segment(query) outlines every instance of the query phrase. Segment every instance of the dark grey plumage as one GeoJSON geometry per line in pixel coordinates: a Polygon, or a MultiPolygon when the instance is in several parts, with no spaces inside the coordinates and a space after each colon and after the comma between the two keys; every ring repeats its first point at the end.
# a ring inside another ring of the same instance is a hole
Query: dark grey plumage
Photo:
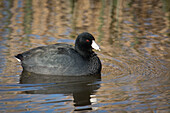
{"type": "Polygon", "coordinates": [[[58,44],[51,45],[39,47],[30,50],[23,53],[17,55],[16,58],[21,60],[23,69],[34,73],[52,75],[57,75],[74,76],[87,75],[100,74],[101,70],[101,64],[100,60],[97,56],[92,50],[92,45],[94,38],[91,34],[90,34],[86,32],[79,35],[76,40],[75,47],[71,45],[58,43],[58,44]]]}

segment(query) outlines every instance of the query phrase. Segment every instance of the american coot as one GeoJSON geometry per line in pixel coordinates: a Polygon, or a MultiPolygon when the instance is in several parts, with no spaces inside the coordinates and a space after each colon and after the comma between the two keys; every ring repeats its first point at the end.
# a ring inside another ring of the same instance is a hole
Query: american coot
{"type": "Polygon", "coordinates": [[[92,51],[92,47],[93,48],[100,51],[100,50],[99,46],[95,43],[95,39],[94,38],[90,33],[85,32],[80,34],[79,34],[75,42],[75,48],[71,45],[58,43],[53,45],[44,46],[35,48],[15,56],[18,60],[22,62],[22,66],[24,70],[35,73],[39,74],[54,75],[72,76],[89,75],[93,75],[100,74],[101,70],[101,64],[100,60],[96,54],[92,51]]]}

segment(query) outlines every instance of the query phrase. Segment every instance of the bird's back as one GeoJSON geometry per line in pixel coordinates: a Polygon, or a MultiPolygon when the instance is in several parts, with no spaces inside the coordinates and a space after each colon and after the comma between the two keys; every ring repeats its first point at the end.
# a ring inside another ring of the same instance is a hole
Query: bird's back
{"type": "Polygon", "coordinates": [[[53,44],[55,45],[44,46],[35,48],[18,55],[16,57],[20,59],[22,63],[23,68],[28,71],[41,74],[60,75],[74,75],[72,76],[78,75],[82,75],[88,73],[86,71],[88,67],[88,61],[87,61],[80,55],[76,52],[73,46],[66,44],[53,44]]]}

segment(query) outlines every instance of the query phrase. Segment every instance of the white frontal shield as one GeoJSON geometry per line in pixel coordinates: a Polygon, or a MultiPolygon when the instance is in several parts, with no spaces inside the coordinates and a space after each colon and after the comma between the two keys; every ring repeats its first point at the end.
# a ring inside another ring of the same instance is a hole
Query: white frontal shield
{"type": "Polygon", "coordinates": [[[101,51],[99,46],[98,46],[94,40],[92,40],[92,46],[91,44],[92,48],[93,48],[97,50],[101,51]]]}

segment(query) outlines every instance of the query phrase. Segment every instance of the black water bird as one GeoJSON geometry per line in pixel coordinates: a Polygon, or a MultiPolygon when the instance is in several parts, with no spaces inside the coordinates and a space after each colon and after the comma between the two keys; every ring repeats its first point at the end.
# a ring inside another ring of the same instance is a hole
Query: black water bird
{"type": "Polygon", "coordinates": [[[73,76],[92,75],[100,74],[101,70],[102,67],[101,62],[97,55],[93,50],[94,49],[101,51],[100,50],[99,46],[95,43],[95,39],[94,38],[90,33],[85,32],[80,34],[79,34],[75,42],[75,47],[71,45],[59,43],[51,45],[38,47],[22,53],[15,56],[22,64],[23,69],[33,73],[49,75],[54,75],[73,76]]]}

